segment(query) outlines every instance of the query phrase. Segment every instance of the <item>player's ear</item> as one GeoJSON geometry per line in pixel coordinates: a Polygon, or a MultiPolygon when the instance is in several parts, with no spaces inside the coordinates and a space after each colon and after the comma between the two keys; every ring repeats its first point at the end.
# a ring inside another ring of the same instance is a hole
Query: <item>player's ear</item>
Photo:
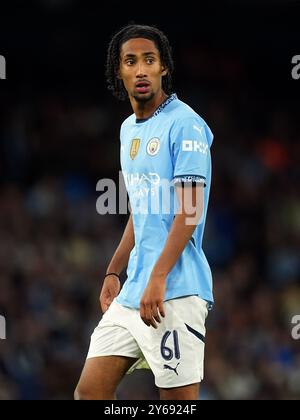
{"type": "Polygon", "coordinates": [[[162,76],[163,76],[167,75],[168,71],[168,69],[163,65],[161,66],[162,76]]]}
{"type": "Polygon", "coordinates": [[[116,72],[116,75],[117,79],[121,80],[122,78],[120,68],[118,68],[116,72]]]}

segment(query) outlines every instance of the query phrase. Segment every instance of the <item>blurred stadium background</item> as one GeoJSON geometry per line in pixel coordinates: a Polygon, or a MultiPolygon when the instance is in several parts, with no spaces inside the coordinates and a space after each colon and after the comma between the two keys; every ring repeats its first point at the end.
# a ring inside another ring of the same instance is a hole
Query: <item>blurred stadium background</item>
{"type": "MultiPolygon", "coordinates": [[[[206,120],[214,132],[213,161],[214,174],[205,240],[205,249],[213,270],[216,302],[214,311],[209,316],[206,355],[206,378],[202,388],[202,399],[300,399],[300,342],[291,338],[291,318],[300,312],[300,205],[299,182],[300,130],[299,105],[300,82],[291,78],[292,57],[300,53],[299,2],[291,1],[211,1],[209,6],[201,3],[195,13],[194,4],[185,2],[179,7],[166,3],[108,2],[110,6],[74,0],[36,0],[1,4],[0,52],[7,60],[7,80],[0,80],[0,312],[7,320],[7,340],[0,341],[0,399],[71,399],[88,347],[90,334],[99,319],[98,298],[103,274],[121,236],[126,220],[124,216],[98,216],[95,208],[97,197],[96,184],[102,177],[118,179],[119,161],[119,128],[122,121],[131,111],[129,103],[118,103],[106,90],[104,71],[107,44],[115,31],[129,22],[155,24],[167,34],[173,47],[176,69],[174,76],[175,92],[206,120]]],[[[127,378],[117,393],[121,399],[145,399],[158,398],[151,373],[139,372],[127,378]]]]}

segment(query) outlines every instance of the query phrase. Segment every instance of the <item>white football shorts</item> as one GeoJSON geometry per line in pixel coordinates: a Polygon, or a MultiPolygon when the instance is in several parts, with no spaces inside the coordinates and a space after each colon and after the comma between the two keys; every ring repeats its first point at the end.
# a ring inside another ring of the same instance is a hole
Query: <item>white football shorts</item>
{"type": "Polygon", "coordinates": [[[169,388],[178,387],[200,382],[203,378],[204,364],[205,321],[208,313],[208,303],[197,296],[189,296],[171,300],[164,302],[165,318],[161,318],[161,323],[157,324],[159,328],[148,327],[141,319],[139,310],[122,306],[115,299],[110,306],[95,329],[91,337],[91,342],[87,358],[117,355],[139,359],[128,372],[129,373],[138,368],[150,368],[155,376],[155,385],[160,388],[169,388]]]}

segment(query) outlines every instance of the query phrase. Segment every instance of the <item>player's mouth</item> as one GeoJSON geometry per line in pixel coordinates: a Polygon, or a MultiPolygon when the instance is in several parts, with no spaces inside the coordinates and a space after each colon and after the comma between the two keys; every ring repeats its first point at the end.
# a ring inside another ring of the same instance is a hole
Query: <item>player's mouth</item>
{"type": "Polygon", "coordinates": [[[135,84],[136,91],[139,93],[148,93],[150,89],[150,83],[147,81],[140,81],[135,84]]]}

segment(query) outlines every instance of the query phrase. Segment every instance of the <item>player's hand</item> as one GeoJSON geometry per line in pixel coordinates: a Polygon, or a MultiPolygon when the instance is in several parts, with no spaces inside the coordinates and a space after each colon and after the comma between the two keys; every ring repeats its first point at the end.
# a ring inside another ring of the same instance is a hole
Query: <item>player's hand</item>
{"type": "Polygon", "coordinates": [[[161,322],[160,315],[165,318],[165,314],[163,304],[166,287],[166,277],[162,276],[156,275],[152,273],[150,279],[142,297],[140,305],[140,315],[143,321],[147,326],[151,326],[157,329],[157,323],[161,322]]]}
{"type": "Polygon", "coordinates": [[[120,291],[120,280],[114,275],[110,275],[105,278],[101,292],[99,300],[100,302],[100,306],[103,313],[107,311],[113,300],[119,293],[120,291]]]}

